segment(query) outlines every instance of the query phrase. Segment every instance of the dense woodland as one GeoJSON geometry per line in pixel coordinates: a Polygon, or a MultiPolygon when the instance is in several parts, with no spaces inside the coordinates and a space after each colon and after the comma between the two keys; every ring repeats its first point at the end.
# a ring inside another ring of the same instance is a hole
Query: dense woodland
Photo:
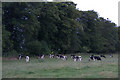
{"type": "Polygon", "coordinates": [[[55,3],[49,2],[40,2],[35,3],[31,2],[12,2],[8,3],[6,2],[2,4],[2,40],[3,56],[9,55],[13,55],[21,53],[25,54],[36,55],[41,54],[60,53],[64,54],[69,53],[67,54],[74,53],[112,53],[117,52],[119,48],[120,50],[120,45],[118,45],[120,42],[120,27],[117,27],[115,23],[110,21],[109,19],[104,19],[103,17],[99,17],[99,14],[93,10],[87,11],[78,11],[80,10],[76,9],[76,5],[72,2],[53,2],[55,3]]]}

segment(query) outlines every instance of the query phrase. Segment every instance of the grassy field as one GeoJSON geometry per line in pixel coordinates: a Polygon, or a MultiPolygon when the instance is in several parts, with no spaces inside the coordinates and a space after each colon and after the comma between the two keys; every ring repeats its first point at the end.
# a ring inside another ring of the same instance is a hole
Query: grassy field
{"type": "Polygon", "coordinates": [[[25,59],[19,60],[15,60],[3,59],[2,68],[2,77],[5,78],[117,78],[118,76],[118,55],[116,54],[113,55],[113,58],[110,58],[109,55],[106,55],[107,58],[106,59],[102,58],[102,61],[90,61],[88,60],[90,55],[88,54],[81,54],[81,55],[83,59],[81,62],[74,62],[70,57],[70,55],[68,55],[68,60],[64,61],[61,59],[56,59],[58,58],[50,59],[47,55],[44,60],[39,60],[35,58],[30,58],[30,62],[28,63],[25,62],[25,59]]]}

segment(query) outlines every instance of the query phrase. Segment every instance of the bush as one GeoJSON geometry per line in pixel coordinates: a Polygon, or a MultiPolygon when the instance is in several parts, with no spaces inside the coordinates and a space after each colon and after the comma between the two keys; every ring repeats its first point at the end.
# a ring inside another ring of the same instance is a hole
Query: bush
{"type": "Polygon", "coordinates": [[[15,50],[11,50],[13,51],[2,53],[3,58],[4,57],[17,57],[18,56],[18,52],[15,50]]]}
{"type": "Polygon", "coordinates": [[[28,45],[25,47],[27,47],[27,51],[31,54],[34,55],[43,54],[47,54],[51,51],[50,50],[48,47],[47,43],[45,41],[41,41],[41,42],[37,40],[36,41],[32,41],[26,44],[28,45]]]}
{"type": "Polygon", "coordinates": [[[91,49],[86,46],[83,46],[83,52],[89,52],[90,50],[91,49]]]}

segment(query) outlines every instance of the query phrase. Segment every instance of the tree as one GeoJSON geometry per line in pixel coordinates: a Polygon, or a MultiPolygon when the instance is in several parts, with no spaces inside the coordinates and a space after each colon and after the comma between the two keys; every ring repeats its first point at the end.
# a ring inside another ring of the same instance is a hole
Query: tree
{"type": "MultiPolygon", "coordinates": [[[[12,50],[13,48],[13,42],[14,41],[10,40],[11,33],[5,29],[5,26],[3,24],[2,29],[2,37],[3,35],[2,40],[2,44],[3,52],[7,52],[12,50]]],[[[4,54],[3,53],[3,55],[4,55],[4,54]]]]}
{"type": "Polygon", "coordinates": [[[117,46],[117,50],[120,51],[120,25],[118,28],[118,41],[117,46]]]}
{"type": "Polygon", "coordinates": [[[44,53],[47,54],[53,51],[57,53],[68,53],[89,52],[100,53],[105,52],[115,52],[117,47],[117,43],[118,39],[117,38],[118,34],[117,33],[118,31],[116,27],[115,23],[113,23],[109,20],[107,18],[107,20],[101,17],[98,17],[98,13],[93,10],[89,11],[80,11],[76,9],[76,4],[72,2],[60,2],[52,3],[46,2],[38,3],[34,2],[34,3],[27,2],[23,3],[19,2],[15,3],[13,2],[11,3],[3,3],[3,27],[2,25],[3,33],[3,52],[8,52],[13,51],[17,53],[21,53],[33,55],[42,54],[44,53]]]}

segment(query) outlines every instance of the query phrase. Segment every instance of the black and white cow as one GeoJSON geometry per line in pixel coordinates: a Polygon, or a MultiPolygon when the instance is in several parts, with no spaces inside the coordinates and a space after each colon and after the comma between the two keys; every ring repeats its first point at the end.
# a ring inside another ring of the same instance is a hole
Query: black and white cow
{"type": "Polygon", "coordinates": [[[41,59],[44,59],[45,55],[43,55],[42,54],[41,59]]]}
{"type": "Polygon", "coordinates": [[[67,60],[67,56],[63,55],[62,58],[63,60],[67,60]]]}
{"type": "Polygon", "coordinates": [[[101,62],[101,58],[98,56],[94,56],[94,60],[100,60],[101,62]]]}
{"type": "Polygon", "coordinates": [[[54,55],[52,54],[51,53],[49,57],[51,58],[54,58],[54,55]]]}
{"type": "Polygon", "coordinates": [[[20,53],[18,56],[19,61],[21,58],[22,60],[22,55],[20,53]]]}
{"type": "Polygon", "coordinates": [[[60,54],[57,54],[56,56],[59,60],[59,58],[63,58],[64,57],[60,54]]]}
{"type": "Polygon", "coordinates": [[[58,59],[60,58],[64,60],[67,60],[67,56],[59,54],[56,55],[58,59]]]}
{"type": "Polygon", "coordinates": [[[76,57],[73,53],[71,56],[72,60],[73,59],[76,57]]]}
{"type": "Polygon", "coordinates": [[[58,54],[55,56],[59,59],[61,55],[59,54],[58,54]]]}
{"type": "Polygon", "coordinates": [[[78,61],[82,61],[82,57],[80,56],[71,55],[71,57],[75,62],[78,61]]]}
{"type": "Polygon", "coordinates": [[[44,54],[42,55],[38,55],[38,59],[44,59],[45,55],[44,54]]]}
{"type": "Polygon", "coordinates": [[[106,58],[106,56],[102,54],[102,55],[99,56],[102,57],[106,58]]]}
{"type": "Polygon", "coordinates": [[[30,59],[28,55],[26,55],[26,62],[29,62],[30,59]]]}
{"type": "Polygon", "coordinates": [[[92,60],[94,60],[94,55],[91,55],[90,58],[92,60]]]}
{"type": "Polygon", "coordinates": [[[82,61],[82,57],[81,56],[77,56],[79,57],[79,60],[77,61],[82,61]]]}
{"type": "Polygon", "coordinates": [[[96,60],[100,60],[101,62],[101,58],[98,56],[91,55],[90,58],[90,59],[95,61],[96,60]]]}
{"type": "Polygon", "coordinates": [[[19,54],[18,57],[19,61],[20,60],[24,57],[22,54],[19,54]]]}

